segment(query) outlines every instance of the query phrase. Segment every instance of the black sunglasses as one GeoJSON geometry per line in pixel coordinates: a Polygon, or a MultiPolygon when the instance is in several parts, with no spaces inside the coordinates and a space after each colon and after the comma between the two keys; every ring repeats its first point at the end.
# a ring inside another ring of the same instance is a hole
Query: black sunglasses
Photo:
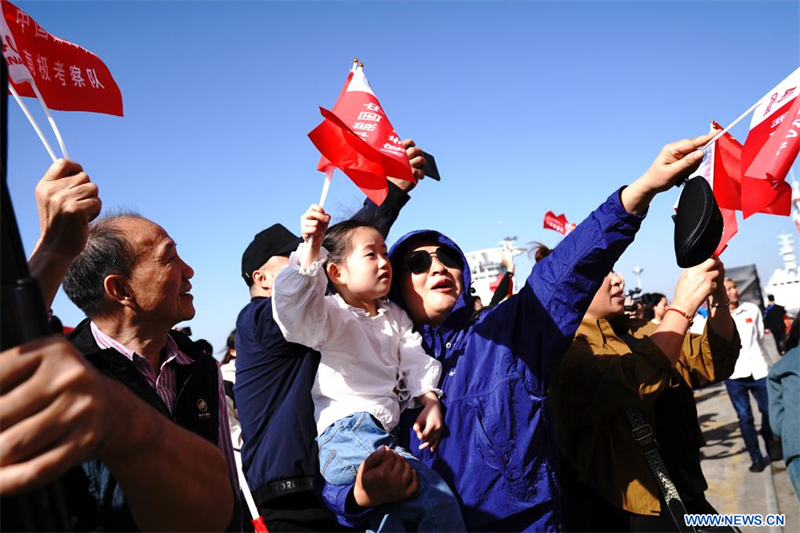
{"type": "Polygon", "coordinates": [[[417,250],[408,254],[405,258],[405,269],[415,274],[419,274],[428,271],[432,263],[432,257],[435,256],[440,264],[447,268],[462,268],[462,262],[458,253],[450,248],[443,246],[438,246],[434,252],[429,252],[425,250],[417,250]]]}

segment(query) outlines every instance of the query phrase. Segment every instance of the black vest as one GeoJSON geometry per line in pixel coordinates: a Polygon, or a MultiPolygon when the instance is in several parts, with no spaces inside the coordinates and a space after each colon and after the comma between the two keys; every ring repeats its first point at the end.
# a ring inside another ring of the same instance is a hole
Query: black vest
{"type": "MultiPolygon", "coordinates": [[[[172,414],[147,380],[127,357],[113,349],[100,349],[91,332],[89,320],[83,320],[69,336],[69,340],[98,370],[129,388],[134,394],[180,426],[199,435],[216,446],[218,441],[219,423],[219,399],[218,366],[212,357],[204,355],[188,337],[178,332],[169,332],[172,338],[182,352],[194,360],[192,364],[176,366],[176,404],[172,414]]],[[[75,530],[136,531],[137,527],[129,510],[121,488],[106,466],[96,458],[68,472],[66,477],[70,510],[73,516],[75,530]]],[[[234,517],[234,524],[238,519],[238,511],[234,517]]]]}

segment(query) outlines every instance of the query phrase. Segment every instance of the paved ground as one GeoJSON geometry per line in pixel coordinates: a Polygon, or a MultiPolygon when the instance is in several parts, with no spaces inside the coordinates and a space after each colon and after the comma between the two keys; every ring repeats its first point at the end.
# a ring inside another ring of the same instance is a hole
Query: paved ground
{"type": "MultiPolygon", "coordinates": [[[[751,463],[739,430],[737,417],[728,397],[724,384],[720,384],[696,393],[699,420],[708,445],[702,449],[703,457],[702,467],[710,488],[706,493],[708,501],[721,513],[755,513],[764,515],[772,513],[786,514],[786,524],[783,530],[787,533],[800,531],[800,502],[795,495],[788,478],[783,461],[778,461],[762,473],[751,473],[748,469],[751,463]]],[[[777,356],[771,338],[767,338],[765,343],[773,360],[777,356]]],[[[745,533],[766,532],[769,528],[741,528],[745,533]]],[[[751,402],[756,419],[757,428],[760,427],[760,417],[755,402],[751,402]]],[[[772,532],[779,532],[781,528],[773,528],[772,532]]],[[[760,438],[764,454],[763,442],[760,438]]]]}

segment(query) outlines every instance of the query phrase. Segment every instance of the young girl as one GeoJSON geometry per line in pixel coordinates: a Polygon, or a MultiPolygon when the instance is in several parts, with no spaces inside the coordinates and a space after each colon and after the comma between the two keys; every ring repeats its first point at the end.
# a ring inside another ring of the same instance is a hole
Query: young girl
{"type": "Polygon", "coordinates": [[[348,485],[354,482],[359,465],[373,452],[386,445],[407,458],[417,473],[420,488],[412,497],[382,510],[380,530],[404,530],[407,523],[414,523],[418,531],[461,531],[465,529],[457,501],[444,481],[431,469],[400,448],[391,432],[397,426],[401,411],[408,406],[424,406],[413,427],[423,445],[434,451],[442,435],[443,419],[438,399],[441,364],[423,351],[421,336],[413,331],[411,319],[399,306],[383,300],[391,288],[392,271],[384,241],[379,231],[368,223],[352,220],[335,225],[325,234],[330,218],[319,206],[312,205],[302,218],[302,234],[306,241],[290,256],[289,266],[280,273],[274,284],[272,304],[275,318],[287,340],[303,344],[321,352],[321,360],[312,392],[318,435],[320,470],[327,482],[336,485],[348,485]],[[336,295],[324,296],[329,283],[336,295]]]}

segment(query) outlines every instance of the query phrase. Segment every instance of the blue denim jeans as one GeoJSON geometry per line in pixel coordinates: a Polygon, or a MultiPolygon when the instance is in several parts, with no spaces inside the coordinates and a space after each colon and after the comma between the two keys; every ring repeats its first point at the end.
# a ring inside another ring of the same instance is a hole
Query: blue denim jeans
{"type": "Polygon", "coordinates": [[[766,377],[755,381],[751,377],[741,379],[729,379],[725,381],[728,393],[739,420],[740,429],[748,452],[752,460],[755,461],[763,458],[758,442],[753,413],[751,408],[749,394],[752,394],[755,399],[761,415],[761,428],[760,432],[765,442],[765,446],[769,446],[773,436],[769,423],[767,390],[766,385],[766,377]]]}
{"type": "Polygon", "coordinates": [[[354,483],[359,465],[373,452],[386,445],[404,457],[417,472],[420,487],[415,495],[405,501],[379,506],[370,518],[371,529],[378,532],[401,531],[466,531],[458,502],[450,489],[438,474],[402,448],[397,446],[395,436],[387,432],[369,413],[361,412],[337,421],[327,428],[318,438],[321,473],[327,482],[336,485],[348,485],[354,483]]]}

